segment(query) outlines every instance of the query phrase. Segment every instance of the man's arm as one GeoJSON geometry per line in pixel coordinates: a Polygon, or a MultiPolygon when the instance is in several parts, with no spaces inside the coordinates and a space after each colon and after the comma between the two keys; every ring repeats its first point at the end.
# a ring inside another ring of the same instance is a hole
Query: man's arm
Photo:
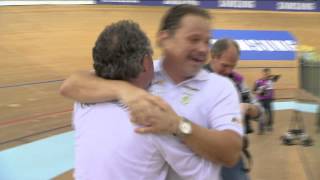
{"type": "Polygon", "coordinates": [[[191,148],[194,152],[207,159],[213,162],[220,163],[227,167],[231,167],[235,165],[238,161],[240,157],[240,154],[242,146],[242,139],[239,134],[235,133],[234,131],[228,130],[219,131],[205,128],[197,125],[193,123],[193,131],[192,135],[185,137],[183,140],[187,146],[191,148]]]}
{"type": "Polygon", "coordinates": [[[73,74],[65,80],[61,86],[59,91],[61,95],[70,98],[79,102],[88,103],[95,103],[99,102],[110,101],[119,99],[122,90],[130,89],[132,86],[127,83],[128,82],[122,81],[115,81],[102,79],[95,76],[94,72],[82,71],[73,74]]]}
{"type": "Polygon", "coordinates": [[[244,115],[247,115],[251,118],[255,118],[259,117],[259,116],[261,113],[261,109],[257,104],[245,103],[241,103],[240,106],[241,106],[241,110],[244,115]]]}
{"type": "MultiPolygon", "coordinates": [[[[218,176],[216,169],[211,161],[221,164],[227,159],[236,159],[236,161],[225,164],[231,166],[238,160],[238,157],[229,158],[229,155],[238,153],[231,144],[240,143],[239,147],[241,147],[241,140],[238,142],[239,135],[232,131],[219,131],[207,129],[192,123],[193,129],[193,134],[185,136],[170,135],[162,135],[148,134],[153,138],[152,142],[157,148],[165,160],[176,173],[183,179],[201,179],[205,180],[215,178],[218,176]],[[212,160],[212,156],[217,157],[212,160]],[[207,155],[207,152],[213,153],[207,155]],[[229,144],[228,142],[236,141],[229,144]],[[183,144],[179,141],[185,142],[183,144]]],[[[173,135],[177,130],[177,125],[180,121],[181,117],[177,116],[174,111],[165,113],[158,108],[157,111],[153,111],[153,118],[159,119],[167,123],[160,123],[155,125],[161,125],[156,127],[159,131],[161,129],[165,131],[167,129],[172,132],[173,135]],[[177,122],[175,123],[170,125],[170,122],[177,122]],[[167,124],[167,127],[160,126],[167,124]]],[[[147,126],[144,130],[148,130],[147,126]]]]}
{"type": "Polygon", "coordinates": [[[248,93],[248,96],[249,102],[242,102],[240,105],[242,115],[243,113],[243,118],[246,114],[247,115],[251,118],[258,118],[261,114],[263,110],[262,106],[260,104],[252,93],[249,88],[248,89],[244,82],[242,82],[240,86],[242,92],[243,91],[244,91],[248,93]]]}
{"type": "MultiPolygon", "coordinates": [[[[234,165],[239,159],[242,146],[242,140],[241,136],[237,133],[233,131],[229,130],[224,130],[220,131],[203,127],[200,126],[192,122],[192,134],[181,137],[181,140],[195,153],[206,159],[215,163],[223,164],[225,166],[230,167],[234,165]]],[[[165,109],[165,111],[157,112],[153,111],[149,117],[148,125],[138,119],[134,118],[133,121],[146,126],[135,130],[139,133],[162,133],[177,134],[179,124],[182,119],[172,110],[165,109]]],[[[236,120],[241,124],[240,119],[236,120]]]]}
{"type": "MultiPolygon", "coordinates": [[[[118,100],[130,107],[134,108],[134,105],[146,107],[151,108],[168,108],[168,105],[158,97],[150,94],[146,91],[131,84],[125,81],[115,80],[109,80],[98,77],[93,72],[85,71],[80,71],[73,74],[64,81],[59,90],[60,94],[66,97],[82,103],[92,103],[105,102],[109,101],[118,100]]],[[[139,114],[142,116],[145,114],[141,113],[139,114]]]]}
{"type": "MultiPolygon", "coordinates": [[[[222,100],[218,105],[213,108],[209,108],[208,113],[208,122],[212,124],[210,129],[198,125],[192,122],[192,133],[181,138],[182,140],[193,152],[213,162],[221,164],[225,166],[233,166],[239,159],[242,146],[242,139],[239,133],[242,134],[242,128],[237,128],[242,126],[240,116],[239,97],[232,84],[231,83],[229,88],[233,88],[232,92],[218,97],[222,100]]],[[[181,119],[172,109],[165,109],[161,114],[153,113],[152,112],[150,124],[145,127],[138,128],[136,132],[143,133],[176,133],[178,125],[181,119]]],[[[140,122],[140,119],[133,117],[134,121],[142,125],[147,125],[140,122]]],[[[138,112],[143,110],[142,108],[138,112]]]]}

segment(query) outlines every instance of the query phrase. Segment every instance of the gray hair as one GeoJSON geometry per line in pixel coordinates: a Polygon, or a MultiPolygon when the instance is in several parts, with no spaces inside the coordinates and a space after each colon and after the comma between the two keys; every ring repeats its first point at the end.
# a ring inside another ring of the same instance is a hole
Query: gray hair
{"type": "Polygon", "coordinates": [[[221,39],[217,41],[212,45],[211,50],[211,56],[214,57],[220,58],[223,52],[227,50],[231,45],[235,47],[237,50],[239,56],[240,54],[240,50],[239,46],[237,42],[231,39],[223,38],[225,39],[221,39]]]}
{"type": "Polygon", "coordinates": [[[144,56],[148,54],[152,54],[152,51],[149,40],[145,34],[140,28],[138,24],[132,21],[128,20],[123,20],[112,24],[106,27],[101,33],[96,41],[92,54],[94,62],[93,66],[95,70],[97,76],[107,79],[122,80],[129,80],[137,77],[142,70],[143,72],[143,60],[144,56]]]}

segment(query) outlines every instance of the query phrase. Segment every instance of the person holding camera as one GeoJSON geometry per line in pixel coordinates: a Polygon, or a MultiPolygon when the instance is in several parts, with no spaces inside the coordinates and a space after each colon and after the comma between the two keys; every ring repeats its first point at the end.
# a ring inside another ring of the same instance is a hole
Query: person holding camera
{"type": "MultiPolygon", "coordinates": [[[[244,118],[245,122],[245,133],[248,134],[254,132],[250,124],[250,119],[259,119],[263,114],[263,109],[259,102],[252,94],[249,88],[246,87],[243,76],[233,70],[236,66],[239,59],[240,54],[240,50],[239,46],[235,40],[229,39],[220,39],[214,43],[211,49],[211,60],[209,64],[207,64],[204,68],[211,72],[217,73],[218,74],[229,78],[234,84],[238,90],[241,102],[241,106],[242,114],[244,118]]],[[[263,132],[263,121],[259,121],[259,132],[263,132]]]]}
{"type": "MultiPolygon", "coordinates": [[[[234,71],[240,56],[240,49],[238,44],[234,40],[228,39],[220,39],[214,43],[211,49],[211,62],[203,67],[211,72],[227,77],[233,82],[237,89],[241,98],[241,109],[245,127],[245,134],[254,132],[250,125],[250,120],[255,118],[259,119],[259,133],[263,133],[263,108],[251,93],[249,88],[246,88],[243,76],[238,73],[234,71]]],[[[224,167],[222,169],[222,180],[249,180],[249,176],[247,174],[250,164],[251,160],[251,156],[248,150],[248,138],[244,136],[243,141],[243,154],[247,158],[241,158],[239,162],[235,166],[230,168],[224,167]],[[246,159],[249,165],[245,166],[245,159],[246,159]]]]}
{"type": "Polygon", "coordinates": [[[257,98],[261,104],[264,108],[267,116],[266,128],[268,131],[272,131],[273,129],[273,121],[272,102],[274,97],[274,93],[273,82],[275,82],[279,79],[280,75],[271,75],[271,70],[268,68],[264,68],[262,71],[262,78],[256,80],[253,91],[255,92],[257,98]]]}

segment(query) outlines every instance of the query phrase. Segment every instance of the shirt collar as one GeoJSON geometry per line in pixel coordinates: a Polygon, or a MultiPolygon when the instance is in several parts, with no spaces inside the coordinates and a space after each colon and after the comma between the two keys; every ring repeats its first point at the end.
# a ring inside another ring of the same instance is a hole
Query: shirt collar
{"type": "MultiPolygon", "coordinates": [[[[159,58],[161,59],[155,61],[154,64],[154,69],[156,77],[156,78],[160,76],[165,77],[163,78],[172,80],[171,79],[167,74],[163,67],[163,58],[159,58]]],[[[195,76],[180,83],[181,84],[185,83],[186,82],[201,81],[205,81],[209,79],[209,72],[203,69],[201,69],[195,76]]]]}

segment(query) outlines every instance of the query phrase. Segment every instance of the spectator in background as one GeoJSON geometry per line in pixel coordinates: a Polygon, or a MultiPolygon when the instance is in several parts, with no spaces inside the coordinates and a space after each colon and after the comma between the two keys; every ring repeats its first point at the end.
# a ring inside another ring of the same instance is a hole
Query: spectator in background
{"type": "Polygon", "coordinates": [[[246,87],[243,76],[233,70],[236,66],[239,59],[240,53],[240,49],[238,43],[231,39],[220,39],[214,43],[211,49],[211,60],[209,64],[205,65],[205,69],[223,76],[230,78],[234,83],[238,91],[240,98],[241,102],[242,114],[245,118],[245,133],[248,134],[254,131],[253,130],[250,124],[250,119],[259,119],[259,132],[263,131],[263,120],[262,116],[263,108],[251,92],[249,88],[246,87]]]}
{"type": "Polygon", "coordinates": [[[261,104],[264,108],[266,113],[267,118],[266,124],[266,128],[268,131],[272,131],[273,127],[273,121],[272,102],[274,97],[274,93],[273,82],[277,81],[280,75],[276,76],[271,75],[271,70],[268,68],[264,68],[262,71],[262,76],[260,79],[256,80],[254,86],[253,90],[255,93],[257,98],[260,102],[261,104]]]}
{"type": "MultiPolygon", "coordinates": [[[[259,119],[259,133],[263,133],[263,109],[247,87],[245,86],[244,79],[240,74],[234,71],[240,56],[240,49],[238,43],[231,39],[220,39],[214,43],[211,49],[211,59],[210,63],[205,66],[205,69],[223,76],[230,78],[234,83],[237,88],[239,94],[241,99],[241,104],[242,115],[245,121],[245,133],[247,134],[253,132],[253,131],[250,125],[250,119],[259,119]]],[[[248,147],[248,141],[247,137],[244,137],[243,147],[243,151],[245,156],[233,167],[229,168],[225,167],[222,168],[222,176],[223,180],[248,180],[249,176],[246,174],[249,169],[245,166],[244,161],[245,159],[249,164],[251,161],[251,156],[247,149],[248,147]]]]}

